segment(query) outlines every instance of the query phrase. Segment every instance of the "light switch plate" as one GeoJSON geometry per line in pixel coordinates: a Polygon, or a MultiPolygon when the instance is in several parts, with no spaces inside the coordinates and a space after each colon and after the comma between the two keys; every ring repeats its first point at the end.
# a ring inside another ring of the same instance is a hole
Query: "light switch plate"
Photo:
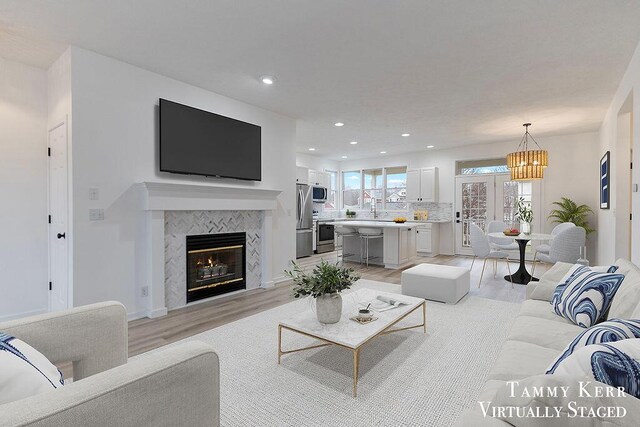
{"type": "Polygon", "coordinates": [[[90,221],[95,221],[104,220],[104,209],[90,209],[89,212],[89,217],[90,221]]]}
{"type": "Polygon", "coordinates": [[[99,189],[97,188],[89,188],[89,200],[99,200],[99,189]]]}

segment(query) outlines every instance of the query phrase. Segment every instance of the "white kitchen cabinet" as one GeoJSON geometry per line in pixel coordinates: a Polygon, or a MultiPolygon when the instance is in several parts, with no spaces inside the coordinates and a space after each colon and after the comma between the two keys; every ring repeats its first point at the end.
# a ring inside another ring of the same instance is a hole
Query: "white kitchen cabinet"
{"type": "Polygon", "coordinates": [[[305,167],[297,166],[296,171],[296,183],[301,184],[309,184],[309,169],[305,167]]]}
{"type": "Polygon", "coordinates": [[[327,188],[330,187],[330,174],[326,172],[317,171],[313,170],[308,170],[308,179],[309,185],[313,185],[325,187],[327,188]]]}
{"type": "Polygon", "coordinates": [[[421,224],[416,229],[416,250],[418,254],[423,255],[435,256],[439,254],[439,226],[436,224],[421,224]]]}
{"type": "Polygon", "coordinates": [[[409,263],[416,255],[416,244],[415,227],[407,229],[393,229],[385,228],[383,240],[384,248],[384,263],[386,268],[397,269],[409,263]]]}
{"type": "Polygon", "coordinates": [[[438,202],[438,167],[428,167],[430,168],[412,169],[407,170],[407,201],[412,202],[438,202]]]}

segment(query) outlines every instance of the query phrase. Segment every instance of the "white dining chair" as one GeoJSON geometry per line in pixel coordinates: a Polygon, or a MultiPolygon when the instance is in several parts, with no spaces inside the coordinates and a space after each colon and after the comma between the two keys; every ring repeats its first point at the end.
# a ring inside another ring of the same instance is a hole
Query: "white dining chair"
{"type": "MultiPolygon", "coordinates": [[[[519,251],[519,247],[517,243],[512,238],[506,237],[505,238],[489,236],[489,240],[491,245],[493,249],[505,251],[519,251]]],[[[502,232],[508,228],[509,228],[505,222],[501,221],[490,221],[487,225],[487,234],[491,233],[495,233],[502,232]]]]}
{"type": "MultiPolygon", "coordinates": [[[[504,259],[510,276],[511,276],[510,266],[508,260],[508,254],[502,251],[492,250],[488,237],[484,233],[481,228],[474,223],[469,223],[470,231],[470,241],[474,256],[471,267],[472,270],[476,257],[484,258],[483,266],[479,282],[478,283],[478,288],[480,287],[487,261],[489,259],[495,260],[504,259]]],[[[496,271],[494,265],[494,277],[496,271]]],[[[512,289],[513,287],[513,280],[512,283],[512,289]]]]}
{"type": "Polygon", "coordinates": [[[557,262],[576,263],[580,256],[580,249],[585,246],[586,236],[585,228],[574,226],[566,229],[555,236],[551,242],[549,254],[540,253],[537,258],[533,263],[531,276],[534,275],[536,263],[541,262],[549,263],[553,264],[557,262]]]}
{"type": "MultiPolygon", "coordinates": [[[[570,222],[564,222],[559,224],[554,227],[550,234],[554,237],[557,236],[561,232],[569,228],[575,227],[575,224],[570,222]]],[[[537,245],[536,248],[533,261],[535,263],[539,253],[542,254],[548,255],[550,250],[550,246],[552,239],[549,243],[545,243],[537,245]]]]}

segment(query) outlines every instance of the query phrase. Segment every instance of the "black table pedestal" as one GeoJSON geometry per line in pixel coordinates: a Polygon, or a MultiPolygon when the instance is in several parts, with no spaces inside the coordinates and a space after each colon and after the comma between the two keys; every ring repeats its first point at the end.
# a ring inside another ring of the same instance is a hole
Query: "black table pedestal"
{"type": "Polygon", "coordinates": [[[516,242],[518,243],[520,255],[520,262],[518,270],[510,276],[508,275],[504,276],[504,279],[511,282],[511,281],[515,284],[520,284],[525,285],[531,281],[537,281],[540,280],[530,275],[525,266],[525,252],[526,246],[529,240],[515,238],[516,242]]]}

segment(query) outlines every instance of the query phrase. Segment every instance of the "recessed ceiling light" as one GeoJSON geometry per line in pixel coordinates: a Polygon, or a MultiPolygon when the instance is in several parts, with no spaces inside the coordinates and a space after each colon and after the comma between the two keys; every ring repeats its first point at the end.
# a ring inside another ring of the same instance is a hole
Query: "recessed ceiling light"
{"type": "Polygon", "coordinates": [[[340,122],[336,122],[334,125],[334,126],[339,127],[345,126],[344,125],[344,123],[340,122]]]}
{"type": "Polygon", "coordinates": [[[307,150],[311,151],[315,151],[317,149],[313,148],[310,148],[307,150]]]}
{"type": "Polygon", "coordinates": [[[384,151],[380,151],[380,154],[385,154],[388,152],[384,151]]]}
{"type": "Polygon", "coordinates": [[[428,145],[427,148],[429,149],[434,148],[434,145],[428,145]]]}
{"type": "Polygon", "coordinates": [[[260,81],[265,84],[267,85],[271,85],[275,83],[276,79],[274,76],[267,75],[263,75],[260,77],[260,81]]]}
{"type": "Polygon", "coordinates": [[[355,145],[359,143],[356,141],[351,141],[350,143],[351,145],[355,145]]]}
{"type": "Polygon", "coordinates": [[[408,133],[404,133],[400,135],[403,137],[408,137],[411,135],[408,133]]]}
{"type": "Polygon", "coordinates": [[[342,160],[343,159],[349,158],[345,155],[341,156],[342,160]]]}

